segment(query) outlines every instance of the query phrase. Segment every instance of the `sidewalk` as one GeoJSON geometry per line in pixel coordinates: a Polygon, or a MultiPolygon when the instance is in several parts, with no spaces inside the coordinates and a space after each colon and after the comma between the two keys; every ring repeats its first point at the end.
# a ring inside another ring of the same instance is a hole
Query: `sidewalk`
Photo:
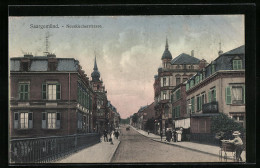
{"type": "MultiPolygon", "coordinates": [[[[195,151],[211,155],[219,157],[219,153],[220,147],[212,145],[203,144],[199,143],[185,141],[177,142],[170,142],[166,141],[166,137],[164,136],[161,142],[161,137],[158,135],[152,134],[154,133],[149,133],[149,136],[147,132],[139,129],[137,129],[132,126],[131,127],[141,134],[152,139],[153,141],[157,141],[158,142],[167,144],[175,146],[189,150],[195,151]]],[[[243,161],[244,163],[246,159],[245,152],[244,150],[241,155],[243,161]]],[[[231,159],[232,154],[231,152],[227,152],[227,155],[228,159],[231,159]]],[[[222,156],[224,156],[224,152],[222,152],[222,156]]],[[[224,161],[224,158],[221,160],[224,161]]]]}
{"type": "Polygon", "coordinates": [[[103,136],[102,138],[102,142],[99,143],[95,145],[82,150],[67,157],[57,161],[54,163],[110,163],[111,160],[116,150],[120,143],[121,142],[112,135],[113,143],[113,145],[108,142],[104,142],[103,136]]]}

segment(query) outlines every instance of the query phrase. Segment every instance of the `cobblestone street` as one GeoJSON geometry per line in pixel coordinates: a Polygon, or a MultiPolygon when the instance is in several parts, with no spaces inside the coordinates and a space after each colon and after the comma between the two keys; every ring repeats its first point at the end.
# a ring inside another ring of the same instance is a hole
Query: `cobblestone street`
{"type": "Polygon", "coordinates": [[[136,131],[130,127],[130,131],[126,131],[125,126],[121,126],[121,133],[120,140],[121,142],[113,158],[112,157],[112,162],[116,163],[123,162],[127,163],[140,162],[220,162],[219,157],[206,154],[203,153],[177,147],[169,145],[154,141],[140,134],[136,131]]]}

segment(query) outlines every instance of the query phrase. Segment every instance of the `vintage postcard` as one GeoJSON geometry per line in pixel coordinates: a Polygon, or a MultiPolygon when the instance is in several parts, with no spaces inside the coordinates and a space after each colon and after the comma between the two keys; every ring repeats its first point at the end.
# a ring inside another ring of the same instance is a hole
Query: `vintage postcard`
{"type": "Polygon", "coordinates": [[[9,164],[30,163],[145,163],[214,162],[246,162],[246,118],[245,63],[245,15],[157,15],[115,16],[9,16],[9,23],[9,126],[9,164]]]}

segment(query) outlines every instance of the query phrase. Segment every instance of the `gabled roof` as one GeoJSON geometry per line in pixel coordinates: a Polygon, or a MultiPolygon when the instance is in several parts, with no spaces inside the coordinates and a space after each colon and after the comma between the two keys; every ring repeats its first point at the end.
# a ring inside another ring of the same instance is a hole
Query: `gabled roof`
{"type": "Polygon", "coordinates": [[[222,54],[223,55],[230,55],[241,54],[245,54],[245,45],[243,45],[241,46],[236,48],[222,54]]]}
{"type": "Polygon", "coordinates": [[[171,64],[198,64],[200,60],[199,59],[189,55],[185,53],[183,53],[181,54],[175,58],[171,61],[171,64]]]}

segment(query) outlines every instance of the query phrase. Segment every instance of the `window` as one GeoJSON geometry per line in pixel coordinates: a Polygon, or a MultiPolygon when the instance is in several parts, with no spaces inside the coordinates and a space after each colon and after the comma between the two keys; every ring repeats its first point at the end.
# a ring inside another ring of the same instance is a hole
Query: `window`
{"type": "Polygon", "coordinates": [[[191,99],[191,112],[194,113],[195,111],[195,101],[193,96],[191,99]]]}
{"type": "Polygon", "coordinates": [[[186,91],[189,90],[189,83],[186,83],[186,91]]]}
{"type": "Polygon", "coordinates": [[[186,69],[186,64],[184,64],[183,67],[183,69],[186,69]]]}
{"type": "Polygon", "coordinates": [[[18,129],[26,129],[33,128],[33,117],[32,112],[15,112],[14,115],[14,128],[16,129],[20,128],[18,129]]]}
{"type": "Polygon", "coordinates": [[[206,102],[206,96],[204,91],[201,96],[201,105],[205,104],[206,102]]]}
{"type": "Polygon", "coordinates": [[[180,84],[181,82],[181,81],[180,77],[176,77],[176,86],[180,84]]]}
{"type": "Polygon", "coordinates": [[[54,62],[49,62],[49,70],[51,71],[55,71],[56,69],[56,63],[54,62]]]}
{"type": "Polygon", "coordinates": [[[238,70],[242,69],[242,60],[233,60],[233,70],[238,70]]]}
{"type": "Polygon", "coordinates": [[[191,65],[191,69],[194,69],[194,67],[195,66],[191,65]]]}
{"type": "Polygon", "coordinates": [[[163,94],[163,100],[166,100],[166,91],[164,91],[163,94]]]}
{"type": "Polygon", "coordinates": [[[61,114],[58,112],[43,112],[42,115],[42,128],[52,129],[56,129],[60,128],[60,126],[61,114]]]}
{"type": "Polygon", "coordinates": [[[213,88],[208,92],[208,103],[215,101],[216,101],[216,90],[217,89],[213,88]]]}
{"type": "Polygon", "coordinates": [[[190,87],[191,89],[194,85],[194,80],[191,80],[190,83],[190,87]]]}
{"type": "Polygon", "coordinates": [[[211,66],[211,73],[212,75],[215,71],[215,65],[213,63],[211,66]]]}
{"type": "Polygon", "coordinates": [[[176,91],[176,100],[179,100],[181,98],[181,94],[180,89],[176,91]]]}
{"type": "Polygon", "coordinates": [[[53,100],[60,100],[61,96],[60,93],[61,95],[60,89],[61,91],[60,84],[56,82],[52,83],[43,83],[42,86],[42,99],[53,100]]]}
{"type": "Polygon", "coordinates": [[[171,97],[171,102],[174,102],[174,94],[172,94],[171,97]]]}
{"type": "Polygon", "coordinates": [[[181,117],[180,116],[180,106],[177,106],[176,109],[175,114],[175,118],[181,117]]]}
{"type": "Polygon", "coordinates": [[[202,96],[201,95],[197,95],[196,99],[197,103],[197,107],[196,105],[197,108],[197,111],[200,111],[202,108],[202,96]]]}
{"type": "Polygon", "coordinates": [[[163,78],[163,86],[166,86],[166,78],[163,78]]]}
{"type": "Polygon", "coordinates": [[[226,104],[245,104],[245,89],[244,85],[232,85],[227,87],[225,93],[226,91],[226,104]]]}
{"type": "Polygon", "coordinates": [[[196,86],[199,82],[199,78],[198,74],[195,78],[195,84],[196,86]]]}
{"type": "Polygon", "coordinates": [[[201,77],[199,77],[200,79],[198,80],[202,81],[203,80],[203,76],[201,72],[199,76],[201,77]]]}
{"type": "Polygon", "coordinates": [[[78,112],[77,115],[78,113],[78,129],[82,129],[83,127],[83,115],[82,114],[78,112]]]}
{"type": "Polygon", "coordinates": [[[30,84],[28,83],[19,83],[19,99],[22,100],[29,100],[30,90],[30,84]]]}
{"type": "Polygon", "coordinates": [[[186,103],[186,111],[188,115],[190,112],[189,106],[190,102],[189,98],[186,103]]]}
{"type": "Polygon", "coordinates": [[[29,69],[29,62],[22,62],[22,71],[28,71],[29,69]]]}

